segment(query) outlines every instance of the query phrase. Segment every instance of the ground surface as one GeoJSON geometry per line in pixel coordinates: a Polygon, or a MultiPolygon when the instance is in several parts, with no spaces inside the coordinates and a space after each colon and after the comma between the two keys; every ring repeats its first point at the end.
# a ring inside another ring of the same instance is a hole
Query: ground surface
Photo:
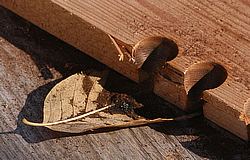
{"type": "MultiPolygon", "coordinates": [[[[41,30],[5,9],[0,7],[0,159],[110,159],[201,159],[205,158],[214,159],[228,158],[241,159],[247,159],[250,155],[249,145],[235,137],[220,129],[215,129],[209,126],[205,120],[201,117],[185,122],[155,125],[105,132],[80,134],[76,135],[54,132],[45,128],[36,128],[23,125],[20,121],[24,116],[37,121],[42,120],[42,113],[43,101],[46,95],[53,86],[65,77],[82,70],[86,70],[91,68],[98,69],[104,69],[103,65],[70,46],[41,30]]],[[[112,72],[111,77],[108,81],[107,89],[127,93],[131,92],[130,87],[135,85],[130,81],[114,72],[112,72]],[[117,82],[126,83],[128,87],[120,88],[117,82]]],[[[174,110],[172,105],[159,103],[154,104],[156,97],[148,94],[150,102],[158,107],[153,108],[155,117],[159,113],[174,116],[181,114],[179,110],[174,110]]],[[[150,115],[151,109],[144,113],[150,115]]]]}

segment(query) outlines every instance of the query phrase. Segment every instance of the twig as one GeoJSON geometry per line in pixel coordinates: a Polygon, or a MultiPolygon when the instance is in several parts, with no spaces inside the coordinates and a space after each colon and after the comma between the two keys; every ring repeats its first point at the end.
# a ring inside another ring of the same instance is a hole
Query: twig
{"type": "Polygon", "coordinates": [[[112,36],[108,34],[109,37],[115,46],[119,54],[119,61],[123,61],[124,59],[124,55],[122,51],[119,46],[115,40],[112,36]]]}

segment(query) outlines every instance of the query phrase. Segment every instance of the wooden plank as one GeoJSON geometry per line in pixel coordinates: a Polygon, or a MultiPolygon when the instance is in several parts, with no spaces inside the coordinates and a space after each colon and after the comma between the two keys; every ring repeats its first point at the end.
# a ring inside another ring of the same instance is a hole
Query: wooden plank
{"type": "MultiPolygon", "coordinates": [[[[20,121],[23,117],[30,116],[34,119],[39,120],[43,105],[43,100],[50,89],[64,77],[81,70],[104,68],[106,67],[72,47],[64,43],[52,36],[32,25],[6,10],[0,7],[0,159],[100,159],[163,159],[168,156],[173,156],[182,158],[197,159],[203,158],[194,153],[190,152],[176,139],[175,135],[166,135],[149,127],[144,127],[92,134],[74,135],[54,132],[45,128],[35,128],[23,125],[20,121]]],[[[185,140],[189,141],[193,137],[187,135],[185,140]]],[[[116,76],[124,79],[120,74],[116,76]]]]}
{"type": "MultiPolygon", "coordinates": [[[[219,132],[209,126],[200,118],[193,121],[186,121],[183,123],[177,123],[157,125],[153,125],[149,127],[142,127],[92,134],[74,135],[54,132],[45,128],[35,128],[24,125],[19,121],[24,117],[30,116],[34,120],[41,120],[43,101],[46,95],[53,86],[58,83],[61,79],[78,71],[91,68],[102,69],[104,66],[72,47],[41,30],[33,25],[1,7],[0,8],[0,155],[1,159],[249,159],[249,149],[248,144],[222,131],[219,132]]],[[[179,115],[178,110],[172,110],[170,103],[162,106],[169,116],[179,115]]],[[[129,80],[122,76],[112,72],[119,81],[126,82],[129,80]]],[[[163,109],[158,111],[162,113],[163,109]]]]}
{"type": "MultiPolygon", "coordinates": [[[[194,67],[194,71],[190,70],[194,64],[198,62],[214,62],[223,66],[226,70],[228,75],[226,81],[216,89],[204,91],[203,98],[206,102],[203,108],[205,117],[233,133],[246,140],[249,140],[249,125],[244,117],[244,104],[250,96],[249,87],[250,58],[249,51],[250,47],[249,42],[250,37],[249,30],[249,2],[245,1],[195,1],[149,1],[145,0],[131,1],[80,1],[70,0],[66,1],[58,0],[32,1],[12,1],[0,0],[1,4],[29,20],[49,32],[92,56],[98,60],[133,80],[138,82],[139,76],[138,68],[127,60],[119,62],[117,56],[119,53],[107,34],[112,35],[115,39],[120,47],[124,46],[127,51],[131,53],[132,48],[142,40],[147,37],[162,36],[174,40],[178,46],[179,52],[177,57],[168,63],[164,69],[156,75],[154,86],[154,92],[165,99],[177,105],[184,110],[190,110],[195,109],[195,104],[191,109],[187,102],[189,91],[206,72],[213,76],[211,84],[221,79],[217,78],[223,73],[210,73],[217,69],[210,63],[207,66],[201,63],[194,67]],[[175,94],[176,91],[178,96],[171,96],[171,93],[175,94]],[[199,75],[196,80],[191,78],[199,75]],[[177,79],[179,84],[172,80],[177,79]]],[[[209,81],[205,80],[201,85],[203,89],[211,87],[209,81]]]]}

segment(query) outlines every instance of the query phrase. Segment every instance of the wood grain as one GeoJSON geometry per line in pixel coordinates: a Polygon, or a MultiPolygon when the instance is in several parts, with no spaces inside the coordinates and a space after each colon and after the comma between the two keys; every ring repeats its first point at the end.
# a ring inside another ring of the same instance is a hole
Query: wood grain
{"type": "MultiPolygon", "coordinates": [[[[78,135],[74,135],[54,132],[45,128],[36,128],[25,126],[20,122],[23,117],[28,117],[32,120],[37,121],[42,121],[42,108],[45,97],[51,89],[54,86],[64,78],[79,71],[93,68],[102,70],[105,66],[97,62],[83,53],[57,39],[14,14],[0,6],[0,116],[0,159],[109,159],[234,159],[249,159],[249,148],[247,144],[222,130],[212,128],[200,118],[194,121],[187,121],[183,123],[179,123],[156,125],[115,131],[78,135]]],[[[180,115],[179,110],[173,110],[171,104],[166,104],[159,108],[159,113],[165,111],[168,116],[180,115]]],[[[130,81],[117,73],[112,72],[114,78],[122,82],[130,81]]]]}
{"type": "Polygon", "coordinates": [[[32,1],[12,1],[0,0],[1,4],[33,22],[37,25],[56,36],[85,52],[98,60],[133,80],[138,81],[138,71],[133,64],[127,61],[119,63],[117,59],[118,52],[107,35],[110,34],[119,42],[129,50],[141,40],[147,37],[158,36],[163,36],[175,41],[179,49],[178,57],[169,62],[164,72],[167,72],[165,78],[160,74],[155,77],[162,81],[156,81],[154,91],[156,94],[186,110],[191,109],[186,105],[187,93],[185,93],[183,82],[185,77],[185,73],[192,64],[203,61],[214,62],[222,65],[228,71],[228,77],[224,83],[216,89],[204,91],[203,99],[207,102],[203,108],[205,117],[233,133],[246,140],[249,140],[249,128],[244,121],[239,118],[243,111],[245,101],[250,97],[249,84],[250,63],[249,44],[250,37],[249,2],[245,1],[201,1],[197,0],[187,1],[149,1],[145,0],[131,1],[90,1],[70,0],[66,1],[58,0],[32,1]],[[179,84],[170,85],[166,76],[172,81],[172,75],[167,74],[173,69],[179,73],[177,77],[179,84]],[[181,96],[169,97],[170,93],[176,93],[174,92],[182,93],[181,96]],[[213,114],[216,110],[216,116],[213,114]]]}

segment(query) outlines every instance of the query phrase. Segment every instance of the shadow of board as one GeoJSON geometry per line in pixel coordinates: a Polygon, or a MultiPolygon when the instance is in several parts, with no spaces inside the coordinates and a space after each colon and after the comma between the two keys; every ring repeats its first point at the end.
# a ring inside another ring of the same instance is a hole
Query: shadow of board
{"type": "MultiPolygon", "coordinates": [[[[53,75],[48,68],[48,66],[53,67],[65,77],[74,73],[92,68],[101,69],[106,67],[71,46],[63,42],[35,26],[16,15],[4,8],[0,6],[0,35],[15,46],[31,56],[32,59],[40,71],[42,76],[45,80],[53,78],[53,75]]],[[[234,137],[225,135],[210,127],[205,123],[201,117],[193,120],[182,122],[173,122],[165,124],[160,124],[150,125],[150,127],[167,135],[172,135],[183,138],[178,140],[184,147],[202,157],[229,158],[249,157],[249,145],[241,141],[234,137]],[[197,136],[198,138],[194,140],[189,140],[188,135],[197,136]]],[[[37,143],[43,141],[62,137],[79,136],[103,132],[108,132],[113,130],[98,130],[94,132],[88,132],[80,134],[73,134],[57,132],[48,129],[44,127],[32,127],[24,125],[21,121],[24,117],[32,121],[41,122],[43,113],[43,103],[46,96],[53,87],[63,79],[59,79],[39,87],[29,94],[23,107],[18,117],[18,121],[16,130],[10,133],[20,134],[28,143],[37,143]]],[[[148,95],[141,96],[133,95],[136,99],[147,105],[144,111],[140,113],[147,117],[167,116],[172,117],[178,115],[180,112],[169,105],[158,103],[160,101],[158,97],[151,93],[148,95]]],[[[130,94],[135,91],[130,89],[136,84],[115,72],[111,72],[113,84],[124,82],[128,87],[122,88],[122,86],[104,86],[108,91],[130,94]]]]}
{"type": "Polygon", "coordinates": [[[23,51],[30,56],[33,61],[40,72],[44,80],[48,80],[54,78],[54,77],[49,68],[54,68],[65,77],[73,73],[79,72],[83,69],[95,68],[96,69],[102,69],[106,66],[102,64],[94,60],[94,59],[75,48],[56,38],[52,35],[46,32],[34,25],[15,14],[8,10],[0,6],[0,36],[5,39],[16,47],[23,51]]]}

